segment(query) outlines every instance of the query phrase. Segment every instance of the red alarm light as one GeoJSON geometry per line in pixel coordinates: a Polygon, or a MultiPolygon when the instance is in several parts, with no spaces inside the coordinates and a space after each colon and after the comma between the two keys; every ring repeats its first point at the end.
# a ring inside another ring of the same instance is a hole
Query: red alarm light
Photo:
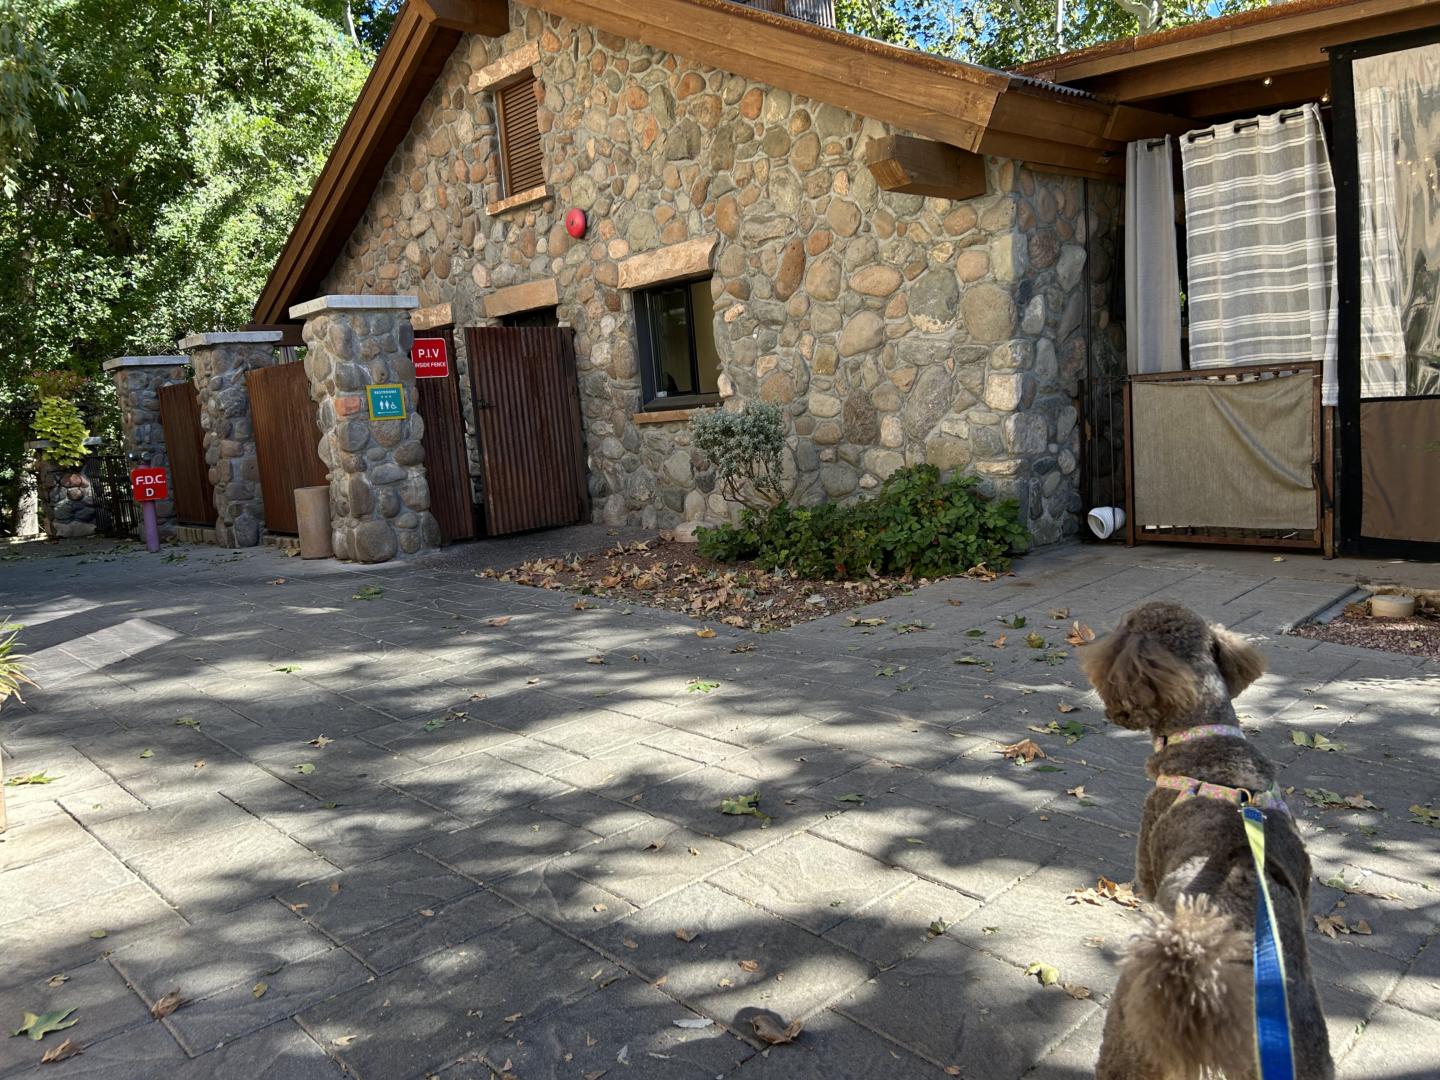
{"type": "Polygon", "coordinates": [[[579,239],[585,235],[588,223],[585,211],[576,207],[568,212],[565,219],[565,226],[568,233],[574,238],[579,239]]]}

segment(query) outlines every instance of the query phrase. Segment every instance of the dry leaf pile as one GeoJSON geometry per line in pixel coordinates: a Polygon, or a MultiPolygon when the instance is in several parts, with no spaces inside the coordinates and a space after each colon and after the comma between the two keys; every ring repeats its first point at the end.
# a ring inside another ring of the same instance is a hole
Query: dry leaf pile
{"type": "Polygon", "coordinates": [[[694,545],[662,540],[628,542],[597,554],[536,559],[505,570],[486,569],[480,576],[540,588],[576,591],[592,596],[662,608],[756,632],[781,629],[837,612],[877,602],[925,583],[925,579],[875,577],[867,580],[837,582],[800,579],[784,571],[767,572],[751,564],[722,564],[700,557],[694,545]]]}
{"type": "Polygon", "coordinates": [[[1133,883],[1118,883],[1100,875],[1094,888],[1077,888],[1065,897],[1067,904],[1089,904],[1098,906],[1107,901],[1126,908],[1139,908],[1141,901],[1134,891],[1133,883]]]}

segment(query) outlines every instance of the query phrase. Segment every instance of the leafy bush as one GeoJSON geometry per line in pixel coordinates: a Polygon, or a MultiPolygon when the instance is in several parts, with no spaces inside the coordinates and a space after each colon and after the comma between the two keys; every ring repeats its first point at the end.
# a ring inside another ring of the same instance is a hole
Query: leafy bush
{"type": "Polygon", "coordinates": [[[780,503],[784,497],[781,457],[785,442],[781,409],[773,404],[751,402],[739,413],[721,409],[697,411],[689,421],[694,444],[712,464],[723,494],[732,501],[768,506],[780,503]]]}
{"type": "Polygon", "coordinates": [[[20,701],[20,686],[32,682],[25,674],[29,658],[16,652],[20,627],[0,620],[0,706],[11,696],[20,701]]]}
{"type": "Polygon", "coordinates": [[[51,441],[52,447],[45,452],[50,460],[64,467],[75,467],[81,464],[88,451],[84,444],[89,435],[81,416],[80,410],[72,400],[58,397],[44,397],[36,413],[32,425],[36,438],[51,441]]]}
{"type": "Polygon", "coordinates": [[[943,481],[935,466],[921,465],[896,470],[873,499],[849,505],[825,504],[814,507],[776,506],[766,511],[743,510],[739,524],[697,531],[700,554],[724,562],[755,560],[768,569],[785,568],[804,578],[846,578],[871,573],[933,577],[962,573],[982,563],[995,570],[1008,567],[1010,551],[1023,549],[1028,541],[1015,500],[995,501],[979,493],[975,477],[956,474],[943,481]]]}

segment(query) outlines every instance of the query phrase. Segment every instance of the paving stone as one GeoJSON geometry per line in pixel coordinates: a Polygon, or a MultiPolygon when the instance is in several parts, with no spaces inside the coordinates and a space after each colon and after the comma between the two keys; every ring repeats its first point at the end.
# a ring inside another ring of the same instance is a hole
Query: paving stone
{"type": "Polygon", "coordinates": [[[284,966],[251,984],[235,986],[188,1005],[172,1014],[166,1021],[188,1054],[198,1055],[342,993],[371,977],[366,967],[343,949],[333,949],[284,966]]]}
{"type": "MultiPolygon", "coordinates": [[[[502,1037],[485,1044],[480,1055],[498,1069],[511,1062],[504,1070],[531,1080],[568,1080],[588,1073],[614,1070],[622,1053],[628,1064],[619,1066],[622,1075],[640,1080],[711,1080],[755,1053],[751,1047],[718,1027],[682,1029],[675,1026],[677,1020],[695,1020],[696,1014],[638,979],[628,977],[535,1020],[521,1019],[502,1037]],[[624,1017],[624,1025],[616,1025],[616,1017],[624,1017]]],[[[452,1073],[442,1070],[440,1077],[450,1080],[452,1073]]]]}
{"type": "Polygon", "coordinates": [[[435,952],[460,945],[474,937],[503,925],[521,914],[519,909],[489,892],[481,891],[417,911],[399,920],[349,941],[346,948],[376,973],[383,974],[435,952]]]}
{"type": "Polygon", "coordinates": [[[397,1077],[418,1075],[456,1061],[465,1051],[499,1038],[521,1017],[534,1019],[593,992],[620,973],[599,955],[537,921],[523,916],[496,930],[472,939],[458,947],[427,956],[300,1013],[299,1022],[321,1044],[361,1077],[397,1077]],[[355,1037],[339,1046],[335,1040],[355,1037]]]}
{"type": "Polygon", "coordinates": [[[1083,853],[1095,856],[1098,861],[1109,866],[1113,872],[1105,871],[1114,880],[1132,880],[1139,832],[1126,832],[1077,817],[1067,811],[1072,797],[1062,796],[1027,815],[1009,827],[1009,831],[1025,837],[1041,840],[1050,845],[1057,845],[1072,853],[1083,853]]]}
{"type": "Polygon", "coordinates": [[[871,760],[858,751],[827,745],[823,740],[829,725],[822,723],[806,729],[806,734],[782,737],[756,748],[725,759],[723,769],[762,784],[782,783],[792,790],[807,791],[854,769],[871,760]]]}
{"type": "Polygon", "coordinates": [[[1393,1003],[1440,1021],[1440,936],[1432,938],[1411,964],[1391,995],[1393,1003]]]}
{"type": "Polygon", "coordinates": [[[621,896],[642,907],[702,878],[741,858],[743,854],[740,850],[719,840],[705,837],[662,820],[655,821],[589,846],[555,864],[559,868],[621,896]]]}
{"type": "Polygon", "coordinates": [[[929,929],[937,920],[948,925],[959,923],[981,907],[978,901],[955,890],[923,880],[914,880],[903,888],[865,906],[825,933],[826,939],[850,949],[878,966],[888,966],[919,951],[933,937],[929,929]]]}
{"type": "Polygon", "coordinates": [[[543,775],[552,776],[563,774],[568,768],[584,763],[587,759],[580,755],[539,740],[523,737],[485,752],[502,761],[521,766],[543,775]]]}
{"type": "Polygon", "coordinates": [[[596,928],[605,926],[634,912],[637,908],[619,896],[571,874],[551,864],[506,878],[494,885],[492,890],[537,918],[562,927],[572,934],[585,937],[596,928]]]}
{"type": "Polygon", "coordinates": [[[198,793],[185,800],[92,824],[89,831],[107,847],[124,859],[164,849],[174,844],[229,830],[253,822],[253,818],[236,804],[213,791],[198,793]]]}
{"type": "Polygon", "coordinates": [[[425,843],[420,850],[433,859],[478,882],[494,882],[583,848],[601,839],[598,834],[530,809],[520,808],[497,815],[478,825],[425,843]]]}
{"type": "Polygon", "coordinates": [[[318,1080],[343,1077],[345,1073],[337,1063],[329,1059],[322,1048],[292,1021],[286,1020],[271,1025],[257,1032],[204,1054],[168,1075],[174,1080],[318,1080]]]}
{"type": "Polygon", "coordinates": [[[281,966],[333,949],[330,940],[272,899],[265,899],[197,924],[156,934],[112,954],[110,962],[148,1005],[177,988],[188,998],[201,999],[237,985],[250,985],[281,966]]]}
{"type": "Polygon", "coordinates": [[[341,944],[419,911],[472,892],[476,887],[464,877],[415,852],[403,852],[362,865],[359,869],[330,874],[277,892],[278,898],[312,925],[319,928],[341,944]]]}
{"type": "MultiPolygon", "coordinates": [[[[994,752],[956,759],[932,773],[900,785],[896,791],[909,799],[980,818],[997,825],[1009,825],[1078,784],[1087,784],[1096,774],[1082,766],[1066,763],[1064,772],[1040,772],[1036,766],[1047,762],[1016,765],[994,752]]],[[[1135,808],[1135,819],[1138,823],[1139,804],[1135,808]]]]}
{"type": "Polygon", "coordinates": [[[27,1038],[0,1038],[0,1075],[37,1063],[43,1053],[67,1037],[86,1042],[98,1040],[150,1021],[147,1008],[110,966],[101,959],[77,967],[57,969],[50,974],[68,976],[58,987],[49,985],[49,976],[10,981],[8,972],[0,976],[0,1015],[5,1017],[5,1036],[10,1035],[24,1013],[42,1014],[54,1011],[74,1010],[74,1019],[79,1021],[75,1029],[50,1035],[39,1043],[27,1038]]]}
{"type": "Polygon", "coordinates": [[[1342,1060],[1337,1071],[1340,1080],[1391,1080],[1395,1078],[1433,1076],[1436,1065],[1436,1047],[1440,1045],[1440,1021],[1389,1005],[1381,1005],[1371,1018],[1352,1049],[1342,1060]]]}
{"type": "MultiPolygon", "coordinates": [[[[34,1074],[52,1080],[153,1080],[159,1077],[168,1077],[187,1060],[185,1053],[162,1023],[153,1021],[103,1040],[84,1044],[84,1052],[60,1062],[35,1068],[34,1074]]],[[[53,1034],[40,1044],[28,1043],[36,1063],[47,1047],[59,1044],[53,1034]]]]}
{"type": "Polygon", "coordinates": [[[668,729],[657,723],[619,713],[596,710],[569,723],[547,729],[536,737],[573,754],[590,757],[611,751],[667,733],[668,729]]]}
{"type": "Polygon", "coordinates": [[[812,832],[929,879],[954,887],[981,900],[991,898],[1056,857],[1060,849],[1040,841],[1019,844],[1012,833],[985,822],[891,796],[817,825],[812,832]]]}
{"type": "Polygon", "coordinates": [[[851,915],[916,880],[909,873],[887,866],[855,851],[817,837],[801,834],[784,840],[709,877],[709,882],[821,935],[851,915]]]}
{"type": "Polygon", "coordinates": [[[663,976],[665,992],[693,1009],[729,1025],[739,1009],[761,1002],[788,1019],[802,1017],[868,977],[869,966],[863,959],[706,883],[699,883],[674,894],[594,934],[597,943],[653,982],[663,976]],[[689,942],[680,940],[675,933],[682,928],[697,936],[689,942]]]}
{"type": "Polygon", "coordinates": [[[68,815],[62,814],[0,832],[0,873],[38,862],[83,847],[92,841],[84,828],[68,815]]]}
{"type": "Polygon", "coordinates": [[[1093,1004],[1076,1000],[1058,987],[1043,988],[1021,968],[1001,962],[942,935],[916,954],[847,995],[835,1006],[838,1011],[943,1065],[960,1067],[962,1075],[1002,1078],[1017,1077],[1041,1058],[1045,1050],[1093,1010],[1093,1004]]]}
{"type": "Polygon", "coordinates": [[[714,703],[684,705],[665,715],[663,721],[666,725],[746,748],[751,748],[806,728],[815,723],[820,718],[801,713],[761,713],[741,710],[714,703]]]}
{"type": "Polygon", "coordinates": [[[643,740],[646,747],[663,750],[701,764],[715,764],[741,754],[742,748],[734,744],[680,729],[657,725],[658,731],[643,740]]]}
{"type": "Polygon", "coordinates": [[[426,722],[414,719],[396,721],[364,732],[360,738],[424,764],[438,763],[496,747],[520,738],[520,734],[467,716],[463,720],[442,714],[430,720],[447,720],[443,725],[436,724],[427,730],[426,722]]]}
{"type": "MultiPolygon", "coordinates": [[[[737,1080],[836,1080],[841,1077],[882,1077],[886,1080],[938,1080],[945,1075],[941,1069],[894,1043],[835,1013],[827,1011],[807,1021],[804,1031],[793,1046],[785,1046],[754,1056],[731,1075],[737,1080]]],[[[992,1074],[982,1073],[988,1080],[992,1074]]]]}
{"type": "Polygon", "coordinates": [[[1023,1074],[1025,1080],[1072,1080],[1093,1075],[1101,1044],[1106,1013],[1103,1008],[1093,1008],[1086,1019],[1070,1032],[1033,1067],[1023,1074]]]}
{"type": "Polygon", "coordinates": [[[838,811],[834,804],[825,804],[804,794],[803,783],[778,779],[762,786],[757,781],[719,766],[707,766],[645,791],[636,804],[648,812],[674,820],[701,834],[717,837],[752,851],[776,842],[785,836],[812,827],[838,811]],[[722,802],[756,792],[760,793],[759,809],[768,816],[768,821],[748,815],[725,814],[720,809],[722,802]]]}
{"type": "Polygon", "coordinates": [[[18,920],[31,918],[49,909],[87,900],[135,881],[135,875],[94,840],[87,840],[84,844],[43,860],[18,866],[0,874],[0,925],[18,920]]]}
{"type": "Polygon", "coordinates": [[[577,789],[540,801],[534,805],[534,809],[554,818],[580,826],[593,833],[607,838],[643,825],[654,823],[656,818],[628,804],[614,801],[584,790],[577,789]]]}
{"type": "Polygon", "coordinates": [[[520,766],[504,762],[484,752],[437,764],[397,776],[388,782],[395,788],[474,824],[509,809],[530,805],[540,800],[572,790],[570,786],[520,766]]]}
{"type": "Polygon", "coordinates": [[[696,770],[701,767],[695,760],[665,750],[641,745],[626,747],[573,764],[557,774],[556,778],[566,783],[617,799],[628,799],[663,782],[696,770]]]}
{"type": "Polygon", "coordinates": [[[261,821],[253,821],[214,835],[179,843],[131,858],[131,867],[163,897],[189,917],[230,910],[257,898],[273,895],[296,882],[331,872],[331,865],[261,821]]]}

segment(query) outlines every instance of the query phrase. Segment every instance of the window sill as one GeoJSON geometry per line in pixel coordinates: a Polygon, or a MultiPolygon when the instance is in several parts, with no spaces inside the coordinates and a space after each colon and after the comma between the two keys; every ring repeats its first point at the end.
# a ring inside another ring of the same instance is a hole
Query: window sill
{"type": "Polygon", "coordinates": [[[485,204],[487,215],[493,216],[552,197],[553,191],[547,183],[499,200],[485,204]]]}
{"type": "Polygon", "coordinates": [[[718,398],[714,400],[697,400],[678,408],[643,411],[632,414],[631,419],[634,424],[651,424],[688,421],[694,413],[717,407],[719,403],[718,398]]]}

